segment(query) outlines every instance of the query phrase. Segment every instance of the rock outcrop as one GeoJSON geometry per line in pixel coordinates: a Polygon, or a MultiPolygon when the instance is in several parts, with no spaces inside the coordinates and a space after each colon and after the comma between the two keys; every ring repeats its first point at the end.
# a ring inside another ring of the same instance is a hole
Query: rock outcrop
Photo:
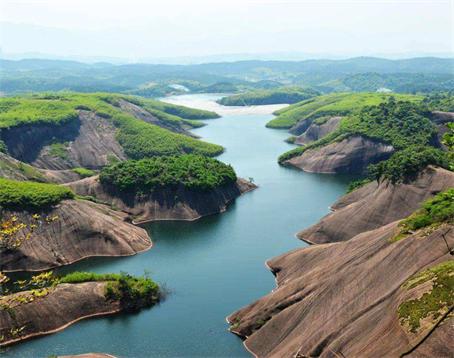
{"type": "Polygon", "coordinates": [[[161,220],[195,220],[208,215],[224,212],[229,204],[240,195],[256,188],[254,184],[242,179],[238,179],[236,183],[206,191],[195,191],[182,188],[157,190],[153,193],[147,196],[138,197],[134,194],[128,194],[122,193],[113,189],[109,190],[104,187],[99,181],[98,177],[95,176],[67,184],[75,193],[85,196],[91,196],[104,203],[123,211],[131,216],[135,224],[161,220]]]}
{"type": "Polygon", "coordinates": [[[318,140],[337,129],[342,118],[337,116],[329,118],[325,123],[319,124],[315,121],[309,126],[305,132],[296,138],[294,143],[300,145],[306,145],[318,140]]]}
{"type": "MultiPolygon", "coordinates": [[[[43,270],[73,263],[84,258],[96,256],[129,256],[148,249],[153,245],[146,231],[125,221],[126,214],[112,210],[104,205],[94,203],[84,200],[65,200],[49,211],[41,213],[40,225],[32,234],[18,249],[0,251],[0,271],[32,271],[43,270]],[[56,218],[50,222],[46,222],[46,218],[56,218]]],[[[28,224],[35,223],[29,212],[10,212],[2,213],[7,216],[16,215],[20,221],[28,224]]]]}
{"type": "Polygon", "coordinates": [[[302,170],[309,172],[331,174],[338,173],[359,174],[364,172],[368,165],[384,160],[390,157],[394,150],[392,146],[388,145],[358,136],[351,136],[340,141],[331,143],[325,146],[306,150],[300,155],[292,158],[284,162],[284,165],[290,165],[302,170]]]}
{"type": "Polygon", "coordinates": [[[105,118],[101,117],[90,111],[80,110],[78,120],[57,126],[45,125],[31,125],[16,127],[2,131],[2,137],[5,142],[12,157],[42,169],[61,170],[79,167],[97,169],[108,164],[110,159],[122,160],[126,159],[123,149],[116,139],[116,128],[105,118]],[[55,150],[55,139],[58,139],[58,151],[55,150]]]}
{"type": "Polygon", "coordinates": [[[434,111],[433,113],[432,111],[431,119],[437,127],[437,139],[438,143],[434,143],[440,146],[446,150],[447,149],[442,143],[444,134],[448,131],[448,127],[447,124],[449,123],[453,123],[454,121],[454,113],[452,112],[448,112],[434,111]]]}
{"type": "Polygon", "coordinates": [[[409,215],[418,208],[423,201],[442,191],[454,186],[454,173],[441,168],[428,167],[413,183],[393,185],[387,181],[378,182],[372,182],[344,196],[332,205],[333,212],[324,217],[316,224],[298,233],[297,237],[310,243],[324,243],[348,240],[359,233],[377,228],[393,221],[401,219],[409,215]]]}
{"type": "Polygon", "coordinates": [[[452,259],[446,244],[454,247],[454,229],[453,225],[443,224],[428,234],[421,231],[399,241],[392,240],[396,233],[398,222],[394,222],[377,229],[359,234],[349,241],[313,246],[293,251],[271,260],[267,264],[276,277],[278,287],[271,293],[228,317],[232,332],[246,338],[245,345],[256,357],[397,357],[410,351],[410,356],[425,357],[444,357],[447,351],[449,356],[454,350],[454,341],[448,338],[450,326],[449,317],[440,324],[430,315],[414,333],[399,321],[398,307],[403,301],[421,296],[422,292],[420,286],[409,289],[402,285],[415,274],[442,262],[452,259]]]}
{"type": "Polygon", "coordinates": [[[101,117],[90,111],[79,110],[80,127],[77,136],[72,141],[68,141],[61,156],[57,156],[52,153],[52,146],[44,146],[40,151],[38,157],[30,164],[45,169],[51,169],[58,170],[79,167],[94,169],[98,169],[108,164],[110,159],[121,160],[127,159],[123,149],[116,139],[116,128],[106,119],[101,117]]]}
{"type": "Polygon", "coordinates": [[[81,176],[71,169],[63,170],[48,170],[37,168],[29,164],[19,161],[8,155],[0,152],[0,177],[21,181],[30,180],[28,181],[48,182],[61,184],[82,179],[81,176]]]}
{"type": "Polygon", "coordinates": [[[0,298],[0,303],[9,309],[0,309],[0,346],[8,345],[31,338],[57,332],[78,321],[86,318],[111,314],[119,312],[121,308],[120,302],[108,300],[104,296],[106,282],[87,282],[76,284],[61,284],[52,289],[45,297],[35,298],[32,302],[24,303],[20,300],[20,296],[29,296],[33,294],[29,291],[21,292],[0,298]]]}

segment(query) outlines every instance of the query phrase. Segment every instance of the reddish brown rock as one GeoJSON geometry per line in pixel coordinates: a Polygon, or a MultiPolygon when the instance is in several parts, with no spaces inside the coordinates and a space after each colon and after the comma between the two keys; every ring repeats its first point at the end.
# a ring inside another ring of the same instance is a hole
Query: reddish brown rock
{"type": "Polygon", "coordinates": [[[337,116],[338,117],[333,117],[329,118],[326,122],[322,124],[318,124],[314,121],[307,129],[304,133],[297,137],[294,144],[302,145],[306,145],[318,140],[337,129],[342,118],[337,116]]]}
{"type": "Polygon", "coordinates": [[[345,242],[313,246],[295,250],[269,261],[268,266],[276,274],[277,288],[271,293],[228,317],[232,332],[246,338],[245,345],[257,357],[397,357],[413,349],[425,338],[424,343],[415,350],[415,356],[426,356],[431,353],[454,352],[454,340],[446,339],[448,326],[444,323],[439,326],[433,320],[413,334],[400,324],[397,310],[400,303],[418,295],[417,289],[408,290],[402,286],[409,278],[422,270],[451,259],[443,235],[450,246],[454,246],[454,226],[445,224],[428,235],[419,232],[397,242],[392,241],[397,229],[397,221],[372,231],[362,233],[345,242]]]}
{"type": "MultiPolygon", "coordinates": [[[[152,246],[151,241],[146,231],[125,221],[126,215],[120,212],[114,211],[106,206],[83,200],[65,200],[53,209],[47,212],[40,213],[42,218],[56,216],[56,220],[48,224],[44,222],[21,247],[15,250],[5,250],[0,253],[0,271],[32,271],[43,270],[73,263],[84,258],[96,256],[129,256],[148,249],[152,246]]],[[[3,212],[7,216],[15,214],[21,222],[28,223],[34,222],[29,212],[3,212]]]]}
{"type": "Polygon", "coordinates": [[[195,220],[208,215],[224,212],[229,204],[243,193],[250,191],[257,187],[253,184],[243,179],[239,179],[234,183],[207,191],[193,191],[182,188],[157,190],[148,196],[144,196],[139,198],[133,194],[129,195],[116,191],[109,191],[100,184],[98,177],[91,177],[67,184],[75,193],[85,196],[92,196],[96,198],[100,201],[108,204],[132,216],[134,224],[162,220],[195,220]]]}
{"type": "Polygon", "coordinates": [[[321,243],[341,241],[347,240],[362,232],[380,227],[393,221],[404,218],[417,209],[423,201],[442,191],[454,186],[454,173],[445,169],[429,167],[413,183],[393,185],[386,180],[380,183],[372,182],[342,197],[332,206],[333,212],[324,217],[316,224],[298,233],[297,237],[310,243],[321,243]]]}
{"type": "Polygon", "coordinates": [[[54,288],[45,297],[35,298],[33,302],[19,303],[13,299],[19,296],[30,295],[29,291],[22,292],[0,298],[0,302],[7,305],[9,309],[0,309],[0,346],[10,345],[31,338],[57,332],[76,322],[86,318],[111,314],[119,312],[121,307],[119,302],[107,300],[104,295],[106,282],[89,282],[76,284],[61,284],[54,288]],[[13,330],[18,330],[16,334],[13,330]]]}
{"type": "Polygon", "coordinates": [[[368,165],[387,159],[394,151],[393,147],[385,144],[367,139],[360,136],[353,136],[344,139],[338,142],[334,142],[325,146],[306,150],[300,155],[292,158],[284,162],[285,165],[289,165],[308,172],[332,174],[339,173],[350,174],[359,173],[363,173],[368,165]]]}

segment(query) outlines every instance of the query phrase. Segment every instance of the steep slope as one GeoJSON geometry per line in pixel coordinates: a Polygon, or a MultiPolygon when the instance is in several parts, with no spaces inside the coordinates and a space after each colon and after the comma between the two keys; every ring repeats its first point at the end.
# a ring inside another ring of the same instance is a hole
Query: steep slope
{"type": "Polygon", "coordinates": [[[333,117],[328,117],[325,119],[320,118],[312,122],[310,126],[304,131],[304,133],[299,136],[295,139],[294,143],[300,145],[305,145],[311,143],[320,139],[331,133],[337,129],[340,123],[342,117],[335,116],[333,117]]]}
{"type": "MultiPolygon", "coordinates": [[[[126,159],[123,149],[116,139],[116,128],[106,119],[101,117],[90,111],[81,110],[79,113],[80,126],[77,134],[73,140],[57,144],[44,145],[31,164],[40,168],[58,170],[82,167],[96,169],[108,164],[110,160],[122,160],[126,159]]],[[[17,134],[20,139],[20,133],[17,134]]],[[[39,132],[35,135],[39,136],[39,132]]]]}
{"type": "Polygon", "coordinates": [[[396,220],[402,219],[417,209],[422,202],[440,192],[454,186],[454,173],[441,168],[428,167],[415,181],[407,184],[403,183],[394,185],[387,181],[378,182],[372,182],[344,196],[332,205],[333,212],[324,217],[316,224],[298,233],[297,237],[310,243],[321,243],[341,241],[345,241],[362,232],[380,227],[396,220]]]}
{"type": "Polygon", "coordinates": [[[98,177],[91,177],[67,184],[76,193],[83,196],[91,196],[104,203],[123,211],[131,216],[135,224],[159,220],[195,220],[208,215],[224,212],[229,204],[238,197],[244,193],[256,189],[255,185],[240,178],[234,183],[207,191],[189,190],[181,187],[175,190],[171,188],[167,189],[158,190],[148,195],[143,195],[137,196],[134,194],[122,193],[118,191],[110,191],[101,185],[98,177]]]}
{"type": "Polygon", "coordinates": [[[430,335],[416,351],[414,355],[419,356],[432,352],[453,352],[453,340],[440,341],[446,334],[447,322],[442,324],[442,332],[437,331],[439,320],[448,312],[445,306],[439,316],[423,315],[424,324],[415,329],[409,329],[405,323],[405,317],[399,317],[398,309],[403,303],[416,299],[426,292],[431,293],[434,288],[428,283],[408,285],[407,281],[417,273],[452,259],[445,242],[454,247],[454,229],[452,225],[445,224],[427,233],[419,231],[397,242],[391,240],[397,232],[397,221],[375,230],[359,234],[349,241],[294,250],[268,262],[268,266],[276,276],[278,287],[271,293],[228,317],[233,332],[246,338],[245,345],[257,357],[333,357],[337,356],[352,357],[398,357],[414,348],[425,336],[430,335]],[[430,331],[435,328],[436,334],[430,331]]]}
{"type": "MultiPolygon", "coordinates": [[[[114,211],[103,205],[98,204],[83,200],[65,200],[51,210],[40,213],[42,222],[29,238],[18,249],[0,251],[0,271],[30,271],[43,270],[69,264],[88,257],[99,256],[128,256],[149,249],[152,244],[146,231],[140,228],[125,222],[125,215],[119,212],[114,211]],[[47,217],[56,219],[46,224],[47,217]]],[[[16,216],[20,222],[28,224],[36,224],[29,212],[2,211],[5,217],[16,216]]]]}
{"type": "Polygon", "coordinates": [[[305,171],[310,172],[332,174],[336,173],[353,174],[363,173],[369,164],[377,163],[390,157],[394,150],[392,146],[377,141],[373,141],[360,136],[353,136],[337,142],[331,143],[325,146],[306,150],[300,155],[281,162],[285,165],[290,165],[305,171]]]}

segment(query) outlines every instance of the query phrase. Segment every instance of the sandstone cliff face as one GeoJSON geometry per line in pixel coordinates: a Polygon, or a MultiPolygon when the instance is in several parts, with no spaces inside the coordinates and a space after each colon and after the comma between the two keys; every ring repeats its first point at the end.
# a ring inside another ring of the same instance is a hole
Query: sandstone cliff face
{"type": "Polygon", "coordinates": [[[433,111],[432,114],[431,119],[437,127],[438,132],[437,135],[437,139],[438,143],[434,143],[439,146],[440,146],[446,150],[448,149],[442,144],[444,134],[448,131],[448,127],[447,124],[450,123],[454,122],[454,113],[452,112],[447,112],[433,111]]]}
{"type": "Polygon", "coordinates": [[[454,173],[441,168],[428,167],[414,182],[407,184],[401,184],[393,185],[386,181],[380,183],[372,182],[340,198],[332,207],[334,211],[323,218],[316,224],[298,233],[297,237],[310,243],[321,243],[341,241],[347,240],[362,232],[380,227],[393,221],[401,219],[409,215],[414,211],[418,209],[421,203],[439,192],[454,186],[454,173]]]}
{"type": "Polygon", "coordinates": [[[333,117],[329,118],[326,122],[322,124],[318,124],[314,122],[309,126],[305,132],[296,138],[295,144],[302,145],[306,145],[313,142],[318,140],[337,129],[342,118],[337,116],[338,117],[333,117]]]}
{"type": "Polygon", "coordinates": [[[451,248],[454,244],[454,226],[445,224],[426,236],[420,232],[396,242],[389,241],[396,233],[397,221],[375,230],[359,234],[349,241],[315,246],[295,250],[269,261],[268,266],[275,273],[278,287],[271,293],[228,317],[233,332],[246,338],[245,345],[257,357],[397,357],[415,347],[424,337],[429,336],[411,355],[422,357],[430,355],[440,357],[454,350],[454,340],[446,339],[449,322],[445,322],[431,334],[431,329],[437,327],[437,322],[429,320],[414,334],[400,324],[397,311],[399,304],[410,297],[416,297],[422,293],[404,288],[403,283],[415,274],[438,263],[452,259],[445,244],[444,236],[451,248]]]}
{"type": "Polygon", "coordinates": [[[96,197],[100,201],[108,204],[131,215],[135,224],[161,220],[195,220],[204,216],[224,212],[229,204],[241,194],[254,189],[257,186],[242,179],[238,179],[236,183],[204,192],[202,191],[193,191],[180,188],[175,191],[170,189],[158,190],[148,196],[138,198],[134,195],[129,195],[118,192],[106,190],[99,182],[98,177],[91,177],[67,184],[76,193],[80,195],[96,197]]]}
{"type": "Polygon", "coordinates": [[[120,311],[120,305],[118,301],[109,301],[104,297],[105,286],[105,282],[88,282],[77,284],[61,284],[56,287],[47,295],[41,298],[37,298],[31,302],[18,304],[14,299],[14,297],[31,294],[27,291],[0,298],[0,302],[4,303],[8,302],[9,309],[0,309],[0,337],[4,336],[0,342],[0,346],[11,344],[30,338],[53,333],[65,328],[69,325],[85,318],[116,313],[120,311]],[[11,329],[22,329],[19,333],[13,334],[11,329]]]}
{"type": "Polygon", "coordinates": [[[77,136],[72,141],[68,141],[68,144],[65,149],[65,154],[61,157],[53,155],[50,146],[44,146],[39,153],[38,156],[31,164],[41,168],[58,170],[79,167],[94,169],[98,169],[108,164],[110,157],[119,160],[127,159],[122,148],[115,138],[116,132],[116,128],[106,119],[96,115],[94,112],[79,110],[80,127],[77,136]]]}
{"type": "Polygon", "coordinates": [[[48,170],[37,168],[26,163],[19,161],[4,153],[0,153],[0,177],[14,180],[23,181],[28,180],[42,182],[65,183],[82,179],[77,173],[72,170],[48,170]]]}
{"type": "Polygon", "coordinates": [[[307,150],[301,155],[293,158],[284,162],[284,164],[293,166],[300,169],[308,172],[334,174],[335,173],[345,173],[350,174],[359,173],[363,173],[369,164],[376,163],[389,157],[394,151],[393,147],[358,136],[352,136],[341,141],[332,143],[322,147],[307,150]]]}
{"type": "Polygon", "coordinates": [[[60,126],[23,126],[2,132],[2,137],[7,145],[10,155],[17,159],[42,169],[59,170],[81,167],[93,169],[97,169],[108,164],[110,158],[121,160],[127,159],[122,148],[115,138],[116,128],[106,119],[101,117],[90,111],[80,110],[79,119],[60,126]],[[62,148],[62,153],[55,154],[51,149],[56,137],[62,148]]]}
{"type": "MultiPolygon", "coordinates": [[[[41,214],[41,218],[56,216],[56,221],[49,223],[42,223],[38,229],[33,233],[30,239],[24,242],[20,248],[16,250],[0,252],[0,271],[30,271],[43,270],[69,264],[87,257],[100,256],[129,256],[151,248],[151,241],[146,231],[124,221],[127,215],[114,211],[103,205],[81,200],[66,200],[50,211],[41,214]]],[[[30,213],[22,212],[7,212],[3,214],[18,216],[20,221],[27,223],[32,221],[30,213]]]]}

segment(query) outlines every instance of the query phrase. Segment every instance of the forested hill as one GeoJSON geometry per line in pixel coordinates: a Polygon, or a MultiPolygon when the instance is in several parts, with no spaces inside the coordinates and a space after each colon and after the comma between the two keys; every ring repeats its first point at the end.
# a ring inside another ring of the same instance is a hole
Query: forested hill
{"type": "Polygon", "coordinates": [[[120,92],[154,97],[187,92],[211,92],[226,88],[231,92],[248,89],[264,89],[288,85],[311,86],[324,92],[341,91],[373,91],[385,87],[396,92],[419,92],[448,91],[454,89],[454,59],[429,57],[395,60],[367,57],[359,57],[345,60],[266,61],[246,61],[211,63],[192,65],[129,64],[117,65],[106,63],[90,64],[72,61],[33,59],[15,60],[0,60],[0,91],[4,93],[13,93],[33,91],[68,90],[90,92],[97,91],[120,92]]]}

